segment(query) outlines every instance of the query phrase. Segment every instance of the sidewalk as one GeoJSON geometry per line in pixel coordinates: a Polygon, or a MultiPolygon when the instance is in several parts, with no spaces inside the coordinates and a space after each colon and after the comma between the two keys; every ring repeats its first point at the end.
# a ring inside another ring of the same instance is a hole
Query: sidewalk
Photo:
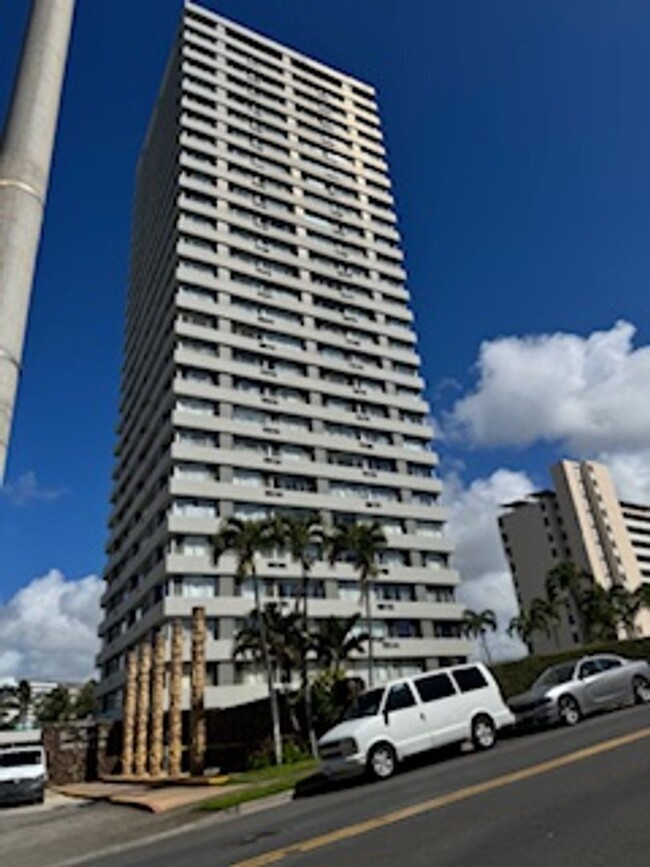
{"type": "Polygon", "coordinates": [[[223,782],[205,785],[178,784],[162,785],[161,784],[103,782],[77,783],[51,787],[54,791],[70,797],[101,801],[139,808],[157,814],[184,807],[197,805],[205,801],[218,799],[222,795],[226,797],[246,787],[246,784],[235,784],[223,785],[227,778],[223,778],[223,782]]]}

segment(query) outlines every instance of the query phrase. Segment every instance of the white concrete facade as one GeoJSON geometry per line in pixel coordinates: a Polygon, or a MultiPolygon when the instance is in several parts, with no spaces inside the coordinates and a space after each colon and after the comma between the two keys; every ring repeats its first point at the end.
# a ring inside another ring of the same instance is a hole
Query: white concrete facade
{"type": "MultiPolygon", "coordinates": [[[[595,582],[606,589],[618,583],[633,591],[643,582],[650,582],[650,506],[626,503],[619,500],[608,468],[596,462],[563,460],[551,468],[554,490],[537,492],[525,500],[508,505],[508,510],[499,520],[503,545],[510,567],[519,604],[527,609],[533,600],[545,596],[545,581],[550,569],[562,562],[569,562],[593,577],[595,582]]],[[[578,613],[573,611],[563,617],[558,634],[561,648],[569,648],[584,641],[578,613]]],[[[556,649],[553,639],[538,634],[533,641],[535,652],[551,652],[556,649]]],[[[639,634],[650,635],[650,615],[643,611],[638,619],[639,634]]]]}
{"type": "MultiPolygon", "coordinates": [[[[373,601],[378,677],[395,677],[465,658],[469,648],[459,628],[463,607],[454,600],[458,574],[448,566],[450,552],[433,452],[402,255],[373,88],[228,21],[195,4],[187,3],[139,164],[134,214],[131,282],[128,302],[120,418],[103,607],[100,693],[106,713],[119,711],[126,649],[175,616],[189,621],[193,604],[205,604],[211,636],[208,645],[208,706],[226,706],[264,694],[261,675],[231,658],[233,635],[252,606],[252,588],[236,586],[232,556],[213,565],[209,541],[224,518],[317,512],[327,525],[343,519],[380,520],[389,540],[373,601]]],[[[349,567],[315,564],[310,611],[314,619],[360,611],[357,577],[349,567]]],[[[296,565],[282,556],[258,564],[267,600],[292,605],[299,575],[296,565]]]]}

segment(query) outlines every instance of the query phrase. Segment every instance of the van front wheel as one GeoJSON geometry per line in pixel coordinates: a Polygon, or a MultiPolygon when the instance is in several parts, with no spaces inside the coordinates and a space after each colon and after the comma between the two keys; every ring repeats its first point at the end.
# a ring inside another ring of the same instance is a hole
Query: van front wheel
{"type": "Polygon", "coordinates": [[[367,763],[368,769],[373,778],[380,780],[387,779],[393,775],[396,769],[397,761],[395,750],[389,743],[381,743],[374,746],[370,752],[367,763]]]}
{"type": "Polygon", "coordinates": [[[472,723],[471,737],[473,746],[477,750],[486,750],[492,748],[496,741],[496,728],[494,722],[488,715],[483,714],[476,717],[472,723]]]}

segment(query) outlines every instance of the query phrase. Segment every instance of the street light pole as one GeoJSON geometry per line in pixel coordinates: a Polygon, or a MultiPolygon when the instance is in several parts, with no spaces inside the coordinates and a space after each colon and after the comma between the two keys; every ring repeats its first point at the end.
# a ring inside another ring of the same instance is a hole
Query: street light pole
{"type": "Polygon", "coordinates": [[[42,223],[64,74],[74,10],[75,0],[33,0],[32,7],[0,151],[0,485],[4,479],[9,442],[31,292],[42,223]]]}

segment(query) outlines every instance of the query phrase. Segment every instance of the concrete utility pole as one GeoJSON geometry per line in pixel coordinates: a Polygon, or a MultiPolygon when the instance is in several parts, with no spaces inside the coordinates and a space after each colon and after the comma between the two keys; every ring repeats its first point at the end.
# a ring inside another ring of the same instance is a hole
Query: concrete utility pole
{"type": "Polygon", "coordinates": [[[0,151],[0,486],[4,478],[11,425],[20,369],[29,303],[41,229],[75,0],[33,0],[31,13],[0,151]]]}

